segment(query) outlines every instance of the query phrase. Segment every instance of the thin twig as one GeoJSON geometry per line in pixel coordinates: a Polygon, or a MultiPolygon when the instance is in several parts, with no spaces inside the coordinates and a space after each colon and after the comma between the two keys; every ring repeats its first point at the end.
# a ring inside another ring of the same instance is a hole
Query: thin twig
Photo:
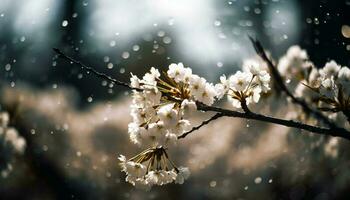
{"type": "Polygon", "coordinates": [[[53,49],[59,56],[60,57],[66,59],[66,60],[79,66],[83,69],[94,74],[98,77],[105,80],[109,81],[117,85],[125,87],[129,89],[140,91],[142,91],[141,89],[132,87],[128,84],[124,82],[120,81],[105,74],[101,72],[96,71],[94,68],[87,66],[81,62],[70,57],[63,53],[60,49],[56,48],[53,48],[53,49]]]}
{"type": "Polygon", "coordinates": [[[210,123],[210,122],[215,120],[219,118],[225,116],[221,113],[217,113],[210,118],[204,121],[198,126],[194,127],[189,131],[182,134],[178,136],[178,139],[184,138],[189,134],[195,131],[200,129],[201,127],[210,123]]]}
{"type": "Polygon", "coordinates": [[[276,67],[266,54],[264,49],[262,45],[258,40],[253,38],[250,36],[248,36],[253,45],[256,52],[267,64],[271,74],[274,79],[276,84],[286,95],[292,99],[292,102],[301,106],[304,112],[308,113],[319,119],[331,128],[335,128],[335,129],[339,128],[325,116],[320,112],[309,107],[306,102],[302,99],[295,97],[289,90],[285,84],[282,77],[278,71],[276,67]]]}

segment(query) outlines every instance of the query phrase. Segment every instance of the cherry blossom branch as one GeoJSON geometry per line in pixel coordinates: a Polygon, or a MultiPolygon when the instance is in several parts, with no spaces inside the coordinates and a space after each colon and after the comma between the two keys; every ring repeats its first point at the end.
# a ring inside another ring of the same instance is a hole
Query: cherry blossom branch
{"type": "MultiPolygon", "coordinates": [[[[325,122],[329,122],[330,128],[325,128],[314,126],[291,120],[286,120],[263,115],[252,112],[248,108],[245,103],[241,104],[244,112],[240,112],[221,108],[212,106],[208,106],[202,103],[197,102],[197,110],[206,112],[209,111],[216,112],[216,114],[211,118],[202,122],[202,124],[183,134],[178,137],[179,139],[184,138],[189,134],[198,129],[223,116],[229,117],[249,119],[271,123],[293,128],[296,128],[316,133],[321,135],[325,135],[344,138],[345,139],[350,140],[350,132],[343,128],[340,128],[336,126],[327,119],[325,122]]],[[[66,55],[58,49],[54,48],[54,51],[59,54],[60,57],[80,66],[83,69],[88,71],[103,79],[110,81],[118,85],[132,89],[141,90],[143,89],[133,88],[128,84],[117,80],[103,73],[99,72],[92,68],[87,66],[80,62],[66,55]]],[[[320,115],[320,116],[324,117],[322,114],[315,111],[308,107],[305,102],[294,97],[285,86],[283,87],[287,95],[296,100],[295,102],[300,105],[308,111],[316,116],[320,115]]],[[[263,58],[270,62],[270,67],[276,70],[273,64],[267,57],[261,45],[258,41],[252,39],[253,44],[257,44],[257,47],[263,58]]],[[[279,74],[275,76],[279,76],[281,78],[279,74]]],[[[284,84],[282,80],[282,82],[283,86],[284,84]]]]}
{"type": "Polygon", "coordinates": [[[210,118],[204,121],[198,126],[194,127],[189,131],[182,134],[178,136],[178,139],[184,138],[189,134],[195,131],[200,129],[202,127],[210,123],[210,122],[215,120],[219,118],[225,116],[221,113],[217,113],[210,118]]]}
{"type": "Polygon", "coordinates": [[[274,79],[276,83],[278,88],[282,91],[289,97],[291,98],[293,103],[300,105],[304,111],[305,112],[312,115],[323,122],[330,127],[335,129],[339,128],[320,112],[309,107],[306,102],[302,99],[295,97],[289,90],[285,84],[282,77],[278,71],[277,68],[269,58],[268,58],[262,45],[258,40],[250,36],[248,36],[250,40],[253,45],[256,52],[267,64],[271,74],[274,79]]]}

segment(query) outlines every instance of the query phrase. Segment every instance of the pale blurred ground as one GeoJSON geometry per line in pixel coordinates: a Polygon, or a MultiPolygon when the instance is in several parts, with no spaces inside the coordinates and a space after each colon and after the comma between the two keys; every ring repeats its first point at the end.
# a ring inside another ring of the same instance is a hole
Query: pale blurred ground
{"type": "MultiPolygon", "coordinates": [[[[24,85],[20,85],[15,88],[3,88],[1,101],[5,107],[15,107],[16,121],[22,134],[32,139],[32,144],[27,145],[34,150],[34,156],[39,159],[46,159],[55,166],[64,183],[44,178],[37,170],[45,170],[34,166],[36,163],[28,162],[28,155],[16,159],[14,172],[7,179],[1,180],[1,193],[9,198],[21,197],[21,194],[14,194],[10,191],[37,191],[29,193],[28,199],[55,198],[60,189],[55,187],[68,187],[73,196],[79,199],[142,199],[147,198],[192,199],[233,199],[256,199],[258,194],[260,199],[268,199],[280,197],[288,199],[299,199],[312,195],[319,196],[312,193],[321,191],[319,199],[338,197],[347,191],[350,175],[346,170],[348,153],[341,150],[349,147],[348,141],[342,141],[333,148],[333,155],[326,147],[327,139],[317,136],[312,137],[307,133],[297,134],[302,131],[251,121],[229,118],[222,118],[191,134],[176,146],[170,149],[171,157],[180,165],[188,166],[192,173],[190,179],[183,185],[171,185],[153,188],[150,192],[139,190],[124,182],[125,174],[121,173],[117,163],[117,154],[133,155],[142,150],[128,141],[127,125],[130,121],[128,96],[123,96],[118,99],[94,104],[83,110],[76,110],[76,91],[66,88],[37,90],[24,85]],[[54,184],[67,184],[66,186],[54,184]]],[[[211,115],[199,113],[192,119],[198,123],[211,115]]],[[[286,117],[288,109],[281,109],[275,116],[286,117]]]]}

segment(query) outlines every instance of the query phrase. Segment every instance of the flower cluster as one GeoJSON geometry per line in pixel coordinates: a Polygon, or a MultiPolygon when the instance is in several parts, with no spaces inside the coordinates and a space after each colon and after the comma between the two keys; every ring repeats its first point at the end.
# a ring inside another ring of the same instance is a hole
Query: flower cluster
{"type": "Polygon", "coordinates": [[[216,99],[219,99],[226,95],[235,107],[239,108],[242,102],[248,104],[253,102],[257,103],[261,93],[270,90],[269,84],[270,80],[270,76],[265,69],[260,63],[252,62],[245,65],[244,72],[240,71],[226,79],[225,75],[220,78],[221,83],[214,85],[198,75],[193,74],[191,69],[186,67],[182,63],[176,64],[171,64],[166,72],[160,73],[157,69],[153,68],[140,79],[131,73],[131,87],[133,87],[133,100],[131,106],[131,115],[133,120],[128,126],[128,131],[131,141],[139,146],[148,149],[128,160],[123,156],[119,157],[123,171],[127,174],[126,181],[136,186],[140,186],[149,187],[153,185],[161,185],[173,182],[182,183],[188,177],[189,173],[188,169],[183,167],[177,168],[167,155],[166,148],[176,143],[179,136],[189,131],[191,124],[188,118],[190,114],[197,110],[197,102],[207,105],[212,105],[216,99]]]}
{"type": "Polygon", "coordinates": [[[119,157],[120,165],[123,171],[127,174],[126,181],[137,187],[146,189],[150,189],[154,185],[162,185],[174,182],[179,184],[183,184],[185,179],[189,177],[190,173],[188,168],[182,167],[176,167],[174,163],[170,160],[165,148],[161,146],[157,146],[159,147],[150,148],[140,153],[131,159],[127,160],[125,156],[121,155],[119,157]]]}
{"type": "Polygon", "coordinates": [[[189,130],[191,125],[189,120],[187,119],[192,112],[196,110],[196,101],[209,105],[213,104],[216,94],[215,87],[211,84],[207,83],[205,79],[193,74],[191,68],[185,68],[182,63],[169,65],[169,70],[161,75],[157,69],[153,68],[140,79],[136,76],[132,74],[131,81],[131,86],[137,89],[142,89],[133,91],[133,101],[131,107],[131,115],[133,120],[128,126],[128,131],[132,142],[141,146],[167,146],[176,143],[178,136],[189,130]]]}
{"type": "Polygon", "coordinates": [[[266,70],[262,69],[263,66],[256,62],[248,62],[245,66],[242,71],[238,71],[227,79],[225,75],[220,77],[220,83],[216,84],[217,96],[219,99],[226,95],[228,96],[228,100],[231,102],[234,107],[239,108],[241,107],[241,103],[246,103],[247,105],[250,103],[257,103],[259,100],[262,92],[266,93],[266,92],[270,90],[269,84],[270,82],[270,76],[266,70]]]}
{"type": "Polygon", "coordinates": [[[349,112],[350,108],[350,69],[347,67],[342,67],[332,60],[333,61],[328,62],[324,67],[318,70],[317,69],[313,69],[310,74],[307,82],[305,85],[315,93],[314,100],[315,98],[318,108],[324,111],[339,112],[349,112]]]}
{"type": "MultiPolygon", "coordinates": [[[[178,136],[186,132],[191,128],[191,124],[188,118],[190,114],[197,110],[196,102],[200,102],[207,105],[213,105],[217,93],[213,84],[209,83],[203,78],[193,74],[191,69],[186,67],[182,63],[170,65],[168,71],[161,74],[157,69],[153,68],[140,79],[136,75],[131,75],[131,86],[136,90],[133,90],[133,99],[131,107],[131,114],[133,121],[128,126],[128,130],[131,141],[139,146],[148,148],[167,147],[177,142],[178,136]]],[[[171,176],[167,181],[153,182],[148,179],[144,179],[143,183],[147,185],[162,184],[168,183],[175,178],[182,174],[182,168],[178,168],[174,167],[175,172],[171,172],[167,171],[166,177],[171,176]]],[[[135,185],[135,181],[128,177],[133,177],[129,171],[123,170],[128,173],[127,181],[135,185]]],[[[147,156],[146,160],[141,159],[136,166],[142,167],[141,163],[149,160],[147,156]]],[[[150,167],[144,175],[154,174],[150,167]]],[[[157,172],[166,169],[159,165],[156,169],[157,172]]],[[[156,156],[156,162],[159,157],[156,156]]],[[[184,181],[177,181],[181,183],[184,181]]]]}
{"type": "Polygon", "coordinates": [[[18,134],[17,130],[11,127],[8,127],[9,121],[9,114],[6,112],[0,112],[0,168],[1,176],[6,178],[12,169],[11,160],[14,154],[23,154],[26,146],[26,142],[24,138],[18,135],[18,134]]]}
{"type": "Polygon", "coordinates": [[[309,61],[309,58],[307,52],[296,45],[294,45],[289,48],[286,54],[282,57],[280,59],[278,63],[277,67],[281,75],[288,79],[299,80],[299,81],[304,79],[306,75],[307,70],[312,66],[313,66],[313,63],[309,61]]]}

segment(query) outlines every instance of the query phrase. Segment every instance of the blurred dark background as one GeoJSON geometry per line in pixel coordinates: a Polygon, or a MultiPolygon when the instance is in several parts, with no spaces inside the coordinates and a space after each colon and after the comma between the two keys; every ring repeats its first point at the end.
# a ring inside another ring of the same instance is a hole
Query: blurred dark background
{"type": "Polygon", "coordinates": [[[59,1],[47,0],[25,1],[2,0],[0,7],[0,78],[13,85],[18,81],[28,82],[38,87],[50,87],[54,85],[70,85],[77,88],[83,100],[91,96],[95,100],[105,99],[118,94],[121,89],[117,88],[108,91],[108,85],[93,77],[87,75],[77,67],[68,65],[65,61],[55,59],[52,48],[57,47],[74,57],[95,68],[119,79],[126,81],[130,72],[141,75],[152,66],[160,68],[165,67],[172,62],[182,62],[191,67],[198,73],[213,81],[222,73],[228,73],[238,69],[243,59],[254,55],[253,49],[247,38],[247,33],[256,36],[272,54],[276,59],[284,53],[290,45],[297,44],[308,51],[311,59],[317,66],[323,66],[326,61],[333,59],[343,65],[349,65],[350,39],[341,34],[342,26],[349,25],[350,15],[350,0],[332,0],[278,0],[184,1],[129,1],[65,0],[59,1]]]}

